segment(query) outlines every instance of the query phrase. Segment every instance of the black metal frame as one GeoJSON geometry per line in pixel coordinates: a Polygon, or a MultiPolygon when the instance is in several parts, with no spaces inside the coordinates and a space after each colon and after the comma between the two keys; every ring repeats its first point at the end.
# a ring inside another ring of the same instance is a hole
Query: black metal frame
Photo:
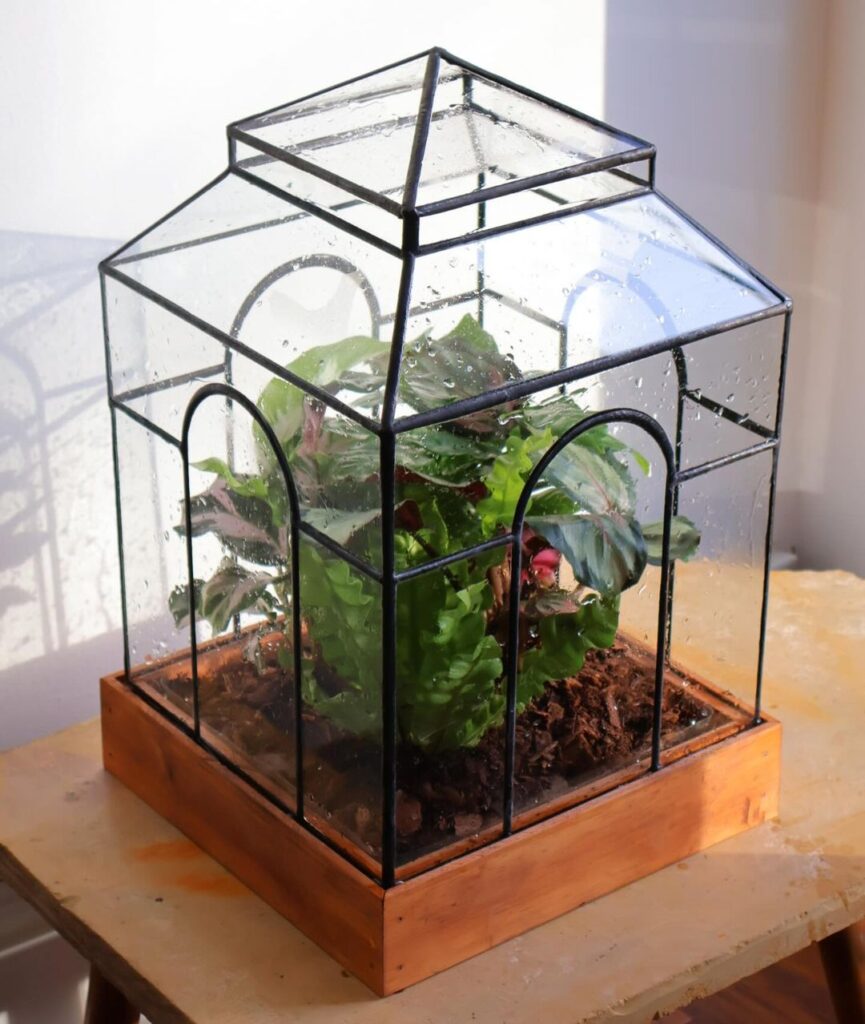
{"type": "Polygon", "coordinates": [[[482,260],[478,264],[476,290],[440,300],[441,307],[474,300],[482,323],[487,299],[499,301],[559,332],[559,369],[510,384],[435,410],[396,418],[397,397],[406,327],[415,311],[410,303],[415,262],[426,254],[654,193],[655,147],[436,48],[343,83],[349,85],[420,58],[427,60],[408,169],[398,200],[372,191],[250,134],[258,127],[327,108],[329,88],[294,102],[307,106],[282,105],[228,126],[230,168],[111,255],[100,265],[119,542],[126,678],[140,696],[279,806],[283,803],[210,744],[201,734],[194,607],[189,609],[194,702],[192,727],[153,698],[136,682],[130,662],[122,512],[116,415],[120,411],[181,451],[186,503],[186,556],[190,585],[194,579],[189,476],[189,434],[196,411],[205,400],[218,397],[252,415],[274,451],[289,497],[295,696],[296,802],[290,811],[302,826],[351,860],[312,824],[304,808],[299,542],[303,533],[382,586],[382,733],[383,827],[380,877],[370,873],[385,889],[397,883],[397,753],[396,602],[400,583],[497,547],[510,548],[512,564],[509,632],[506,657],[505,770],[501,838],[514,828],[513,802],[521,537],[530,494],[553,458],[582,433],[603,424],[631,424],[645,431],[657,444],[665,466],[662,556],[658,613],[651,771],[661,770],[661,717],[664,679],[670,650],[675,566],[670,559],[671,518],[678,511],[679,485],[705,473],[770,450],[772,458],[753,724],[761,722],[763,660],[782,406],[792,304],[787,296],[664,197],[666,204],[774,295],[778,302],[764,309],[627,351],[569,366],[567,347],[568,305],[559,321],[487,288],[482,260]],[[509,532],[465,550],[441,556],[413,568],[397,571],[394,548],[397,438],[406,430],[450,420],[590,376],[662,352],[669,352],[677,372],[678,392],[675,435],[672,442],[656,419],[637,409],[618,408],[590,415],[563,434],[539,461],[525,485],[509,532]],[[290,468],[271,427],[255,405],[232,384],[232,353],[239,353],[377,435],[380,443],[381,567],[370,566],[302,519],[290,468]],[[590,159],[522,179],[497,170],[506,181],[488,186],[484,168],[478,169],[476,190],[462,196],[418,205],[417,198],[442,62],[454,67],[447,80],[462,78],[464,109],[489,114],[474,102],[472,84],[476,79],[516,92],[607,133],[625,148],[611,157],[590,159]],[[374,334],[392,322],[393,340],[379,420],[366,416],[244,344],[240,337],[245,316],[261,294],[283,275],[311,264],[329,266],[355,276],[369,304],[374,334]],[[239,310],[230,332],[221,330],[135,279],[123,269],[128,263],[250,231],[263,230],[309,216],[317,217],[400,259],[402,266],[396,312],[383,314],[371,285],[356,267],[337,257],[312,254],[280,265],[258,283],[239,310]],[[105,279],[120,283],[223,345],[224,362],[114,394],[105,279]],[[784,316],[775,429],[768,428],[688,387],[685,345],[775,316],[784,316]],[[298,210],[283,217],[134,254],[128,249],[231,174],[286,201],[298,210]],[[759,438],[750,448],[682,469],[683,417],[688,401],[739,425],[759,438]],[[293,195],[254,174],[255,162],[282,160],[343,190],[347,200],[327,209],[293,195]],[[129,406],[132,400],[197,378],[224,377],[201,386],[186,408],[180,439],[129,406]],[[613,172],[633,187],[613,196],[572,204],[548,188],[560,180],[601,171],[613,172]],[[487,203],[527,189],[550,201],[556,209],[517,222],[488,227],[487,203]],[[422,220],[471,204],[477,207],[476,228],[455,238],[421,245],[422,220]],[[342,214],[367,202],[401,219],[400,245],[388,242],[350,222],[342,214]],[[238,141],[258,150],[260,157],[245,162],[235,159],[238,141]],[[622,167],[645,160],[650,168],[645,182],[622,167]]]}

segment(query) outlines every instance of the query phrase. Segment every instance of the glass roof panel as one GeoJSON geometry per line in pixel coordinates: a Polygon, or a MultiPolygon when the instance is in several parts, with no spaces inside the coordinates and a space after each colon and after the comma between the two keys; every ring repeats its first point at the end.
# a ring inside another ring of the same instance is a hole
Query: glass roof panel
{"type": "Polygon", "coordinates": [[[423,256],[416,263],[402,372],[399,416],[421,413],[564,368],[583,368],[586,376],[596,371],[598,361],[621,363],[651,350],[673,347],[675,338],[763,312],[779,304],[780,298],[656,193],[423,256]],[[437,362],[448,365],[450,379],[426,395],[419,383],[437,362]],[[476,334],[481,322],[488,339],[476,334]],[[459,348],[459,358],[443,351],[459,348]],[[501,358],[489,355],[493,343],[501,358]]]}

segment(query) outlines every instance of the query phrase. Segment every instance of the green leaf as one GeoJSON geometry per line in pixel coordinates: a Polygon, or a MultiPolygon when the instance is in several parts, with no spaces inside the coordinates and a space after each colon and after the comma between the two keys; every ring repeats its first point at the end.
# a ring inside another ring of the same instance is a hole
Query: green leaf
{"type": "Polygon", "coordinates": [[[646,550],[639,523],[634,519],[613,510],[605,514],[582,512],[564,516],[533,516],[526,519],[527,524],[546,539],[554,548],[558,549],[569,563],[577,580],[584,585],[605,595],[618,594],[638,581],[646,565],[646,550]]]}
{"type": "Polygon", "coordinates": [[[452,487],[464,487],[484,478],[496,457],[501,451],[501,439],[456,433],[447,425],[417,429],[400,435],[397,447],[397,461],[400,466],[423,478],[435,483],[452,487]]]}
{"type": "Polygon", "coordinates": [[[318,658],[304,665],[304,691],[308,702],[337,725],[358,735],[375,737],[380,731],[381,711],[381,641],[380,587],[342,559],[321,552],[312,542],[302,545],[300,566],[302,611],[307,623],[310,639],[317,648],[318,658]],[[319,682],[315,672],[325,665],[338,675],[340,690],[325,689],[319,682]]]}
{"type": "Polygon", "coordinates": [[[574,502],[574,514],[530,516],[526,522],[563,554],[581,583],[605,595],[617,594],[638,581],[645,567],[647,554],[641,529],[633,514],[634,487],[625,467],[614,455],[602,456],[585,446],[570,444],[557,456],[546,470],[545,477],[552,482],[574,502]]]}
{"type": "MultiPolygon", "coordinates": [[[[258,498],[244,497],[231,490],[221,477],[217,477],[208,490],[190,499],[191,526],[193,538],[212,532],[230,552],[261,565],[276,565],[285,560],[287,548],[287,530],[274,528],[270,503],[258,498]]],[[[182,536],[185,532],[185,521],[175,528],[182,536]]]]}
{"type": "Polygon", "coordinates": [[[524,438],[515,430],[507,438],[504,451],[497,458],[484,482],[489,494],[476,505],[486,534],[491,537],[502,527],[510,529],[517,504],[536,457],[548,449],[552,442],[552,432],[548,429],[542,433],[524,438]]]}
{"type": "Polygon", "coordinates": [[[430,573],[400,585],[398,596],[398,707],[401,736],[431,752],[475,745],[489,728],[501,722],[504,711],[504,695],[497,684],[503,669],[499,644],[486,630],[486,611],[491,599],[485,578],[455,592],[441,573],[430,573]]]}
{"type": "MultiPolygon", "coordinates": [[[[437,340],[425,335],[404,347],[399,394],[401,400],[419,412],[443,407],[463,398],[472,397],[521,378],[521,373],[511,358],[500,353],[493,339],[472,316],[466,315],[450,332],[437,340]]],[[[507,429],[500,420],[500,409],[487,409],[461,418],[455,423],[459,428],[479,434],[504,434],[507,429]]]]}
{"type": "Polygon", "coordinates": [[[195,468],[205,472],[210,472],[220,477],[234,493],[242,496],[268,500],[269,494],[268,484],[262,476],[236,475],[225,461],[215,457],[211,457],[192,464],[195,468]]]}
{"type": "MultiPolygon", "coordinates": [[[[671,522],[670,558],[686,561],[696,552],[701,540],[701,533],[690,519],[684,516],[673,516],[671,522]]],[[[646,546],[648,561],[654,565],[660,565],[662,558],[663,522],[656,522],[642,526],[642,531],[646,546]]]]}
{"type": "Polygon", "coordinates": [[[210,624],[215,634],[222,632],[235,615],[245,611],[255,610],[268,614],[273,612],[275,602],[273,596],[266,593],[266,589],[274,580],[269,573],[252,571],[227,559],[221,565],[215,574],[201,586],[198,598],[201,614],[210,624]]]}
{"type": "Polygon", "coordinates": [[[632,514],[634,490],[626,468],[617,459],[603,456],[580,444],[572,443],[563,449],[550,464],[545,473],[545,478],[560,488],[583,510],[594,513],[605,514],[616,511],[626,514],[632,514]]]}
{"type": "Polygon", "coordinates": [[[520,710],[533,699],[542,694],[548,682],[577,675],[584,665],[587,652],[593,648],[608,648],[614,643],[618,622],[619,606],[617,598],[589,600],[576,614],[552,616],[542,619],[539,626],[538,645],[524,654],[519,667],[517,694],[520,710]]]}
{"type": "MultiPolygon", "coordinates": [[[[332,389],[346,371],[372,359],[380,358],[389,352],[390,344],[366,337],[350,337],[338,342],[314,347],[303,353],[285,367],[300,378],[325,389],[332,389]]],[[[258,407],[270,424],[280,442],[284,444],[298,435],[303,419],[303,406],[306,393],[294,384],[280,378],[274,378],[263,390],[258,400],[258,407]]],[[[269,447],[265,445],[265,457],[269,447]]]]}

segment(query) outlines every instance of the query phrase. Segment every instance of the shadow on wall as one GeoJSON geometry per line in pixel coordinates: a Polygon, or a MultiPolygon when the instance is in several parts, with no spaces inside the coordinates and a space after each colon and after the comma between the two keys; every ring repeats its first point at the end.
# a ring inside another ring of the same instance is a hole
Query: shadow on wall
{"type": "Polygon", "coordinates": [[[0,748],[17,744],[97,713],[97,676],[122,662],[109,422],[106,403],[97,263],[113,246],[104,240],[0,231],[0,439],[0,748]]]}

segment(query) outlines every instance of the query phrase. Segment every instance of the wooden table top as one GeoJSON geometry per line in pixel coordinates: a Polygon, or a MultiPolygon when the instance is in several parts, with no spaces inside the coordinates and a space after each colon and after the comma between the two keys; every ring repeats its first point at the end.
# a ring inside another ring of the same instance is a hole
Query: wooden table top
{"type": "MultiPolygon", "coordinates": [[[[865,916],[865,581],[843,573],[782,573],[774,575],[766,671],[767,708],[785,724],[782,817],[620,890],[392,997],[380,1001],[318,948],[101,769],[98,721],[89,722],[0,755],[0,878],[8,881],[156,1023],[183,1021],[211,1024],[271,1024],[291,1022],[358,1024],[498,1024],[642,1021],[727,985],[865,916]]],[[[738,668],[729,649],[709,659],[706,628],[693,633],[695,668],[736,689],[738,668]]]]}

